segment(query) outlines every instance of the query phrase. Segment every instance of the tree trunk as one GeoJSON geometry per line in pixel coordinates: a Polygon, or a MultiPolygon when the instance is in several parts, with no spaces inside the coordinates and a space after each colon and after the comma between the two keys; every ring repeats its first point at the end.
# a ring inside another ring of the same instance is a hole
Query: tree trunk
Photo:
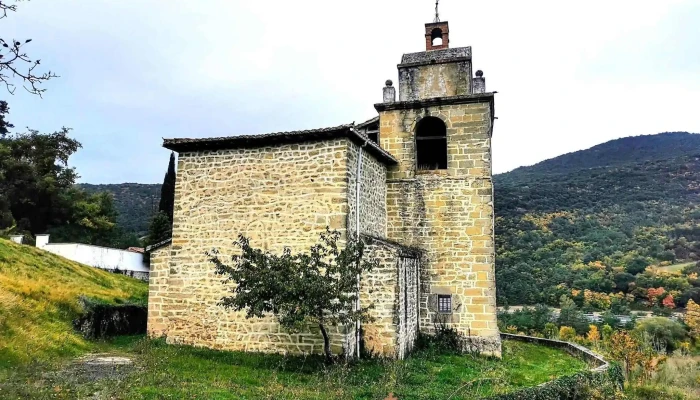
{"type": "Polygon", "coordinates": [[[324,326],[322,323],[319,323],[319,327],[321,331],[324,341],[324,351],[327,364],[332,362],[332,356],[330,347],[330,343],[328,335],[324,326]]]}

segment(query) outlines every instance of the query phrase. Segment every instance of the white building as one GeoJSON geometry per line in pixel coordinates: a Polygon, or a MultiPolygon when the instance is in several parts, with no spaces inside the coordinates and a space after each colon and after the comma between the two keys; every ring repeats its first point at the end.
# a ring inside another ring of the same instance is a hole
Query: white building
{"type": "Polygon", "coordinates": [[[149,268],[146,264],[146,257],[141,253],[123,250],[83,244],[71,243],[49,244],[49,234],[36,235],[36,247],[63,257],[76,262],[114,272],[119,271],[125,275],[147,281],[149,276],[149,268]]]}

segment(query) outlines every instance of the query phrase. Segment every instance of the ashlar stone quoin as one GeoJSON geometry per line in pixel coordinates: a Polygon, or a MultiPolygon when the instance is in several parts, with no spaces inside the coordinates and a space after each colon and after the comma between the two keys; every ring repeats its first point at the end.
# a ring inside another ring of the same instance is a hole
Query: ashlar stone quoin
{"type": "Polygon", "coordinates": [[[382,103],[375,104],[378,115],[367,122],[314,130],[200,139],[165,139],[164,147],[179,152],[172,239],[151,247],[148,330],[151,337],[165,336],[168,342],[220,349],[288,353],[322,353],[324,343],[318,328],[311,326],[299,333],[288,333],[277,324],[274,315],[247,320],[245,313],[226,310],[217,303],[230,292],[205,253],[216,247],[224,258],[235,253],[233,243],[240,233],[250,238],[253,245],[277,253],[288,247],[295,252],[308,251],[327,227],[339,231],[345,238],[358,235],[367,245],[366,256],[379,261],[379,267],[360,277],[360,303],[374,306],[372,323],[330,328],[332,349],[335,354],[358,355],[360,346],[373,354],[403,359],[410,352],[420,332],[431,334],[440,326],[454,327],[464,338],[464,349],[500,356],[501,348],[496,320],[494,222],[491,145],[494,117],[494,93],[487,92],[482,72],[472,78],[472,48],[449,48],[449,23],[426,24],[426,51],[404,55],[399,66],[398,102],[391,81],[383,88],[382,103]]]}

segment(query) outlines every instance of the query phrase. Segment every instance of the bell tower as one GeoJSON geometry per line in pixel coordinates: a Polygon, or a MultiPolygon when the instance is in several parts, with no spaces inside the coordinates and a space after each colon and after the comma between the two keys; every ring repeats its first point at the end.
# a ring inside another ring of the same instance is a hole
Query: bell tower
{"type": "Polygon", "coordinates": [[[426,51],[444,49],[449,48],[449,26],[447,21],[443,22],[437,22],[425,24],[426,32],[425,36],[426,38],[426,51]]]}
{"type": "Polygon", "coordinates": [[[482,71],[472,76],[472,47],[450,48],[449,22],[440,22],[437,12],[435,22],[425,24],[425,51],[404,54],[398,67],[399,98],[396,102],[393,86],[385,88],[383,102],[374,106],[379,113],[380,145],[398,159],[398,165],[389,168],[387,175],[387,234],[389,239],[424,250],[421,266],[420,331],[431,333],[438,324],[445,324],[456,329],[465,337],[465,350],[475,350],[499,356],[501,351],[500,340],[496,317],[494,210],[491,164],[491,142],[494,118],[494,93],[487,92],[482,71]]]}

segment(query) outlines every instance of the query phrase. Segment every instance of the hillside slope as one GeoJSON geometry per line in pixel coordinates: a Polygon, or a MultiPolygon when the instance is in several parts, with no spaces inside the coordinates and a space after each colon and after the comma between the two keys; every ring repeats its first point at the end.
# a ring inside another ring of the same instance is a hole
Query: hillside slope
{"type": "Polygon", "coordinates": [[[27,363],[35,359],[44,360],[56,356],[77,354],[90,349],[92,344],[73,331],[71,322],[79,312],[78,297],[83,295],[115,303],[130,301],[145,303],[147,299],[148,284],[140,281],[76,263],[30,246],[21,246],[0,238],[0,368],[27,363]]]}
{"type": "Polygon", "coordinates": [[[700,152],[700,135],[686,132],[669,132],[653,135],[645,135],[621,138],[604,143],[587,149],[565,154],[527,167],[521,167],[497,176],[500,181],[511,183],[526,183],[530,180],[562,174],[571,174],[581,170],[593,168],[612,167],[666,159],[670,157],[691,156],[700,152]]]}
{"type": "Polygon", "coordinates": [[[124,231],[129,233],[144,234],[147,232],[150,220],[159,206],[161,185],[159,184],[148,184],[124,183],[122,184],[79,184],[78,186],[90,193],[107,192],[113,195],[115,207],[118,213],[117,221],[118,225],[124,231]]]}
{"type": "Polygon", "coordinates": [[[613,301],[652,305],[659,299],[648,300],[648,289],[663,288],[664,298],[670,294],[676,305],[684,305],[690,297],[700,301],[700,289],[697,281],[687,277],[670,277],[665,274],[645,271],[646,266],[661,266],[683,261],[690,264],[700,258],[700,135],[684,133],[666,133],[657,135],[619,139],[494,177],[496,202],[497,278],[499,304],[528,304],[542,302],[557,304],[562,294],[578,297],[581,304],[598,302],[597,309],[613,301]],[[612,293],[623,293],[618,300],[611,298],[612,293]]]}

